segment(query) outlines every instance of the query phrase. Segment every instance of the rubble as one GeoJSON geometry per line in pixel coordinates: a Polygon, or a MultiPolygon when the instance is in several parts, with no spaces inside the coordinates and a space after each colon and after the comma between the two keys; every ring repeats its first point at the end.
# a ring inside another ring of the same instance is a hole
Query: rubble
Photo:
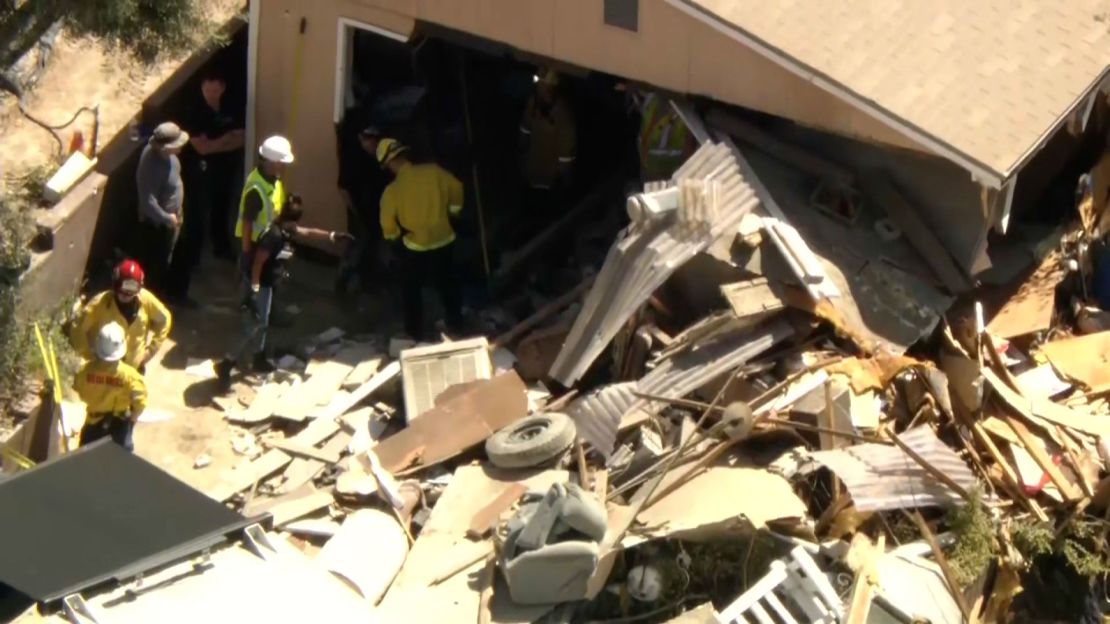
{"type": "Polygon", "coordinates": [[[1071,563],[1088,571],[1110,569],[1104,536],[1085,528],[1110,508],[1109,331],[1087,331],[1102,312],[1066,266],[1066,249],[1050,249],[1010,299],[980,305],[974,283],[891,180],[879,175],[862,183],[852,172],[726,116],[710,115],[711,136],[674,178],[629,198],[630,220],[600,267],[588,267],[550,289],[551,297],[528,291],[532,307],[517,315],[497,307],[483,317],[501,333],[422,344],[400,338],[351,341],[336,327],[307,341],[308,360],[264,378],[252,400],[222,403],[241,463],[207,493],[318,549],[315,562],[346,584],[383,621],[532,622],[556,608],[593,620],[710,621],[878,621],[882,617],[938,622],[999,621],[1019,596],[1033,562],[1067,545],[1071,563]],[[927,280],[887,262],[846,262],[844,245],[814,233],[826,222],[885,234],[883,250],[923,257],[927,280]],[[696,259],[728,265],[719,279],[691,278],[712,295],[712,306],[691,308],[674,284],[682,267],[696,259]],[[819,193],[795,193],[826,207],[800,216],[798,199],[782,197],[783,179],[764,181],[758,173],[791,166],[817,178],[819,193]],[[828,198],[851,200],[852,214],[829,216],[828,198]],[[1059,288],[1067,288],[1074,305],[1062,310],[1059,288]]]}

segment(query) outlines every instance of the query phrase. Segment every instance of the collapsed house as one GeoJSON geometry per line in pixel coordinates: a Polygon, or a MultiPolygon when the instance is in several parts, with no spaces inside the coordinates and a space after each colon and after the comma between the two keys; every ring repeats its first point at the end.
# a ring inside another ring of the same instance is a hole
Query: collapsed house
{"type": "MultiPolygon", "coordinates": [[[[352,87],[344,64],[364,37],[385,37],[402,46],[413,32],[457,46],[503,42],[518,50],[693,95],[670,103],[697,140],[698,148],[673,176],[619,197],[607,175],[579,203],[626,218],[614,239],[603,219],[582,227],[562,258],[546,259],[529,244],[503,264],[553,289],[528,289],[524,311],[505,303],[483,311],[488,336],[421,345],[332,331],[308,339],[277,373],[219,406],[238,430],[229,443],[245,458],[206,493],[252,524],[222,533],[225,543],[190,549],[71,588],[74,593],[25,594],[49,607],[67,606],[72,621],[142,621],[187,597],[178,619],[195,622],[228,580],[252,575],[251,597],[225,598],[229,612],[244,612],[266,582],[273,620],[296,621],[307,603],[333,619],[508,622],[625,619],[690,622],[999,621],[1014,609],[1049,618],[1043,598],[1073,591],[1078,606],[1108,558],[1100,518],[1110,506],[1105,320],[1093,279],[1106,200],[1105,160],[1092,169],[1077,212],[1049,234],[1019,227],[1063,162],[1102,126],[1103,29],[1093,26],[1083,5],[1010,11],[1007,6],[865,14],[781,7],[761,12],[713,1],[605,2],[604,16],[553,3],[499,5],[497,21],[468,3],[322,3],[311,16],[280,0],[252,4],[256,79],[292,88],[299,123],[289,129],[307,162],[291,182],[326,178],[335,161],[311,120],[337,121],[352,87]],[[1007,37],[976,40],[1015,63],[1062,39],[1085,42],[1073,63],[1035,63],[1021,82],[1002,60],[977,68],[964,61],[978,51],[962,33],[938,43],[940,57],[926,55],[921,26],[993,33],[998,22],[1013,26],[1007,37]],[[989,100],[969,112],[964,97],[1008,98],[1020,84],[1043,84],[1048,73],[1060,82],[996,117],[989,100]],[[313,72],[286,86],[276,69],[335,52],[336,72],[313,72]],[[616,36],[635,37],[622,54],[602,54],[616,36]],[[1064,587],[1030,571],[1052,564],[1064,587]],[[838,45],[857,52],[834,59],[820,47],[838,45]],[[751,109],[799,122],[793,126],[751,114],[751,109]],[[1005,260],[1002,276],[987,270],[994,255],[1005,260]],[[299,99],[295,87],[336,97],[299,99]],[[987,292],[993,283],[1016,285],[1016,292],[987,292]],[[865,58],[891,59],[868,74],[865,58]],[[652,46],[665,35],[689,46],[652,46]],[[780,84],[783,89],[745,90],[745,84],[780,84]],[[947,90],[925,90],[940,75],[947,90]],[[881,26],[890,38],[863,37],[881,26]],[[983,77],[982,89],[959,88],[983,77]]],[[[255,127],[276,128],[293,115],[279,97],[254,103],[255,127]]],[[[304,184],[313,204],[329,206],[327,186],[304,184]]],[[[36,476],[47,464],[0,483],[0,491],[36,476]]],[[[340,217],[325,212],[311,217],[327,225],[340,217]]]]}

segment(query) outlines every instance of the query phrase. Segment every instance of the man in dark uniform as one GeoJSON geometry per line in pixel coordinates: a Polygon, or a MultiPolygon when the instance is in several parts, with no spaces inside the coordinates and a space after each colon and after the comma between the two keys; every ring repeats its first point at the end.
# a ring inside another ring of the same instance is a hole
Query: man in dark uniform
{"type": "Polygon", "coordinates": [[[340,129],[339,146],[339,174],[338,185],[347,210],[348,230],[355,236],[356,242],[349,246],[341,262],[339,275],[335,285],[337,293],[345,294],[353,281],[361,280],[364,285],[381,277],[375,269],[377,265],[377,252],[382,240],[380,227],[377,222],[377,206],[389,178],[377,164],[375,154],[378,142],[382,135],[376,125],[354,126],[360,117],[351,112],[340,129]]]}
{"type": "Polygon", "coordinates": [[[190,135],[189,146],[181,156],[186,186],[185,227],[172,268],[174,290],[169,298],[178,303],[188,303],[188,291],[191,273],[199,262],[207,229],[214,255],[219,259],[232,260],[238,257],[232,244],[230,213],[233,198],[235,175],[241,163],[241,151],[244,141],[243,124],[238,113],[230,111],[224,101],[226,82],[219,70],[211,69],[202,75],[199,91],[186,114],[184,125],[190,135]]]}

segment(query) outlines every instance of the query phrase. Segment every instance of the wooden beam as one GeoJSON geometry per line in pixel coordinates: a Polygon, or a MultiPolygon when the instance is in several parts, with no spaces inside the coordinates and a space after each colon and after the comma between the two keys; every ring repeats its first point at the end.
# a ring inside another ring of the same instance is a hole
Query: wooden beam
{"type": "Polygon", "coordinates": [[[917,509],[907,514],[916,525],[929,546],[941,570],[949,589],[959,608],[965,621],[970,620],[970,610],[965,598],[947,558],[941,549],[934,534],[917,509]]]}
{"type": "Polygon", "coordinates": [[[274,440],[267,443],[270,447],[278,449],[295,456],[301,456],[327,463],[335,463],[339,461],[340,457],[340,451],[330,451],[292,442],[291,440],[274,440]]]}
{"type": "Polygon", "coordinates": [[[528,317],[497,337],[491,344],[491,349],[510,344],[521,336],[571,304],[583,295],[592,285],[596,276],[589,276],[574,288],[548,303],[528,317]]]}
{"type": "Polygon", "coordinates": [[[1082,492],[1070,481],[1066,478],[1043,448],[1041,439],[1029,431],[1025,424],[1009,414],[1004,414],[1003,419],[1021,440],[1021,444],[1039,466],[1049,477],[1057,487],[1064,498],[1073,501],[1083,498],[1082,492]]]}

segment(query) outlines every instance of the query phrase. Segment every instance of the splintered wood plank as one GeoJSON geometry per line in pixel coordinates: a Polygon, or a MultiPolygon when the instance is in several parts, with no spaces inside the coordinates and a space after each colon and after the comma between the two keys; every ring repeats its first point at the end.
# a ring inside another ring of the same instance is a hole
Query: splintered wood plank
{"type": "Polygon", "coordinates": [[[1082,498],[1082,493],[1059,469],[1050,456],[1045,452],[1043,440],[1033,434],[1023,423],[1013,416],[1005,415],[1003,419],[1020,439],[1020,446],[1024,448],[1048,476],[1067,500],[1077,500],[1082,498]]]}
{"type": "Polygon", "coordinates": [[[287,523],[329,506],[335,500],[331,490],[319,490],[310,486],[304,486],[296,491],[274,498],[254,501],[244,509],[244,516],[252,516],[270,512],[275,527],[281,527],[287,523]]]}
{"type": "Polygon", "coordinates": [[[290,389],[282,396],[280,404],[275,407],[275,415],[289,420],[303,421],[320,406],[327,405],[339,390],[344,380],[354,367],[346,363],[332,360],[321,363],[305,383],[290,389]]]}
{"type": "MultiPolygon", "coordinates": [[[[222,481],[205,494],[222,502],[286,466],[294,459],[291,455],[279,450],[270,450],[255,460],[241,464],[224,477],[222,481]]],[[[306,428],[290,439],[300,444],[315,445],[340,432],[340,425],[333,420],[316,420],[309,424],[306,428]]]]}
{"type": "MultiPolygon", "coordinates": [[[[291,492],[309,483],[327,466],[326,462],[308,458],[298,457],[290,463],[284,474],[284,481],[281,488],[281,492],[291,492]]],[[[351,435],[345,432],[340,432],[327,443],[320,451],[325,454],[339,456],[351,441],[351,435]]]]}
{"type": "Polygon", "coordinates": [[[341,387],[346,390],[354,390],[371,379],[376,372],[380,369],[382,363],[386,358],[378,353],[359,362],[344,380],[341,387]]]}
{"type": "Polygon", "coordinates": [[[328,453],[321,449],[298,444],[284,440],[276,440],[268,443],[271,448],[276,448],[294,456],[305,457],[327,463],[335,463],[339,461],[340,457],[340,452],[328,453]]]}
{"type": "Polygon", "coordinates": [[[228,421],[239,424],[251,424],[261,422],[271,417],[289,387],[288,384],[268,382],[261,387],[247,409],[243,410],[231,409],[225,411],[225,416],[228,421]]]}

